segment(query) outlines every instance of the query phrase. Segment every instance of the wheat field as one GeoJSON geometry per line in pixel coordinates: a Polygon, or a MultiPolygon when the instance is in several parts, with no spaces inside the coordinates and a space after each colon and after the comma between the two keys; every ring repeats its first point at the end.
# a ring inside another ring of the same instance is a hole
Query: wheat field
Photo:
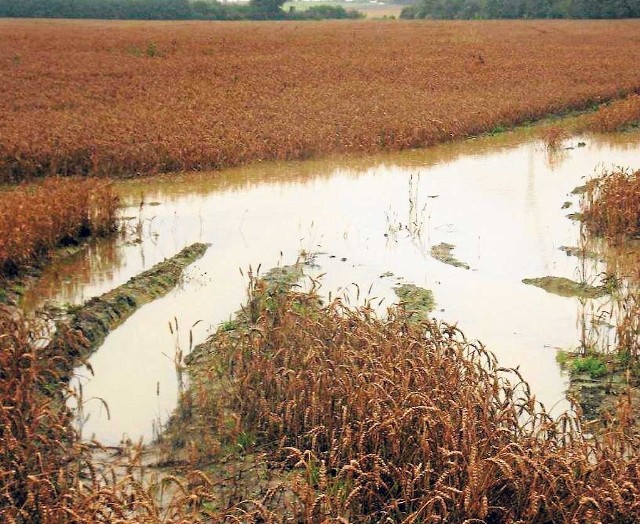
{"type": "Polygon", "coordinates": [[[180,170],[215,169],[269,159],[299,159],[337,153],[361,153],[417,147],[499,129],[553,113],[582,108],[640,89],[640,24],[636,21],[493,21],[469,22],[351,21],[311,23],[139,22],[0,20],[0,180],[11,181],[52,174],[87,174],[123,176],[180,170]]]}

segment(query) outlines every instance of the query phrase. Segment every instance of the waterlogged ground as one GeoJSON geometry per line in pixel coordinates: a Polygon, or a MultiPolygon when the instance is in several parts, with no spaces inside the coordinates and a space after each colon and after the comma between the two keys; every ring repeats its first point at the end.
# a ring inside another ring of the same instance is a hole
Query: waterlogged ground
{"type": "Polygon", "coordinates": [[[243,169],[119,183],[128,232],[125,238],[98,243],[68,262],[53,265],[25,297],[25,306],[32,309],[46,301],[75,304],[107,291],[196,241],[213,244],[204,257],[188,269],[181,285],[166,297],[145,306],[112,333],[90,361],[96,376],[80,368],[85,437],[95,436],[105,444],[116,444],[124,438],[151,440],[154,425],[165,422],[175,405],[179,378],[175,366],[176,349],[188,353],[191,335],[194,345],[230,317],[245,299],[247,269],[293,263],[301,253],[317,253],[309,275],[322,275],[322,293],[343,294],[353,305],[370,297],[383,315],[387,305],[397,300],[393,288],[405,282],[432,289],[436,303],[434,316],[459,325],[469,338],[478,338],[494,352],[503,366],[518,366],[539,400],[556,413],[567,407],[564,397],[566,382],[555,360],[556,349],[578,346],[583,307],[577,298],[559,296],[521,282],[525,278],[554,276],[595,281],[599,266],[587,268],[559,248],[578,244],[579,228],[565,216],[577,209],[578,198],[569,193],[586,178],[614,165],[640,168],[640,133],[603,137],[578,137],[567,140],[561,150],[550,152],[525,129],[514,133],[451,144],[430,149],[364,159],[280,164],[259,164],[243,169]],[[109,416],[101,400],[109,406],[109,416]]]}

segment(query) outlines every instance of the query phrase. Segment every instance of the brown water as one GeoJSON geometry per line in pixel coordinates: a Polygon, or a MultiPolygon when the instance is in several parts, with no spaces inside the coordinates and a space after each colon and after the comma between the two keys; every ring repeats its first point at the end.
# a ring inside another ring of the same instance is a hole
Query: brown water
{"type": "MultiPolygon", "coordinates": [[[[259,165],[209,174],[196,174],[120,183],[118,187],[124,201],[123,216],[129,216],[130,243],[120,239],[98,243],[71,261],[52,267],[24,299],[29,308],[48,300],[77,303],[106,291],[196,241],[212,243],[208,253],[188,270],[180,286],[164,298],[145,306],[109,336],[100,350],[90,360],[97,376],[89,378],[82,369],[85,433],[111,445],[124,437],[151,439],[153,419],[165,422],[176,403],[177,381],[173,359],[176,345],[187,351],[191,325],[195,343],[202,341],[219,323],[230,318],[244,300],[246,281],[238,269],[293,263],[301,252],[318,253],[312,275],[323,273],[323,293],[346,293],[353,304],[368,295],[383,299],[380,311],[396,299],[392,287],[402,281],[433,289],[437,303],[436,317],[458,324],[468,337],[480,339],[507,366],[518,366],[539,400],[556,413],[568,407],[563,399],[566,382],[555,361],[556,349],[578,346],[581,303],[521,283],[522,278],[552,275],[581,280],[581,263],[558,248],[577,244],[578,226],[564,215],[576,209],[577,199],[568,193],[591,175],[614,165],[640,168],[640,133],[569,139],[565,146],[586,142],[584,147],[550,153],[525,130],[494,137],[471,140],[429,149],[363,159],[259,165]],[[430,256],[430,247],[443,242],[455,245],[454,256],[470,266],[469,270],[446,265],[430,256]],[[177,319],[178,335],[172,335],[167,325],[177,319]],[[111,419],[107,417],[99,397],[109,404],[111,419]],[[575,202],[571,208],[561,209],[565,201],[575,202]]],[[[597,275],[596,265],[587,271],[597,275]]]]}

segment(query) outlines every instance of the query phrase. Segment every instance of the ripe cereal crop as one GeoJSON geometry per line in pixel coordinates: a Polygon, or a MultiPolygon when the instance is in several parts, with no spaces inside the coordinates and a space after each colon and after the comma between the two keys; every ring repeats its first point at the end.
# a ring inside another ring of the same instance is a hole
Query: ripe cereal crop
{"type": "Polygon", "coordinates": [[[311,158],[334,153],[358,154],[418,147],[504,128],[562,111],[584,108],[640,90],[640,43],[636,38],[640,25],[637,21],[488,21],[468,22],[358,21],[311,23],[139,22],[2,20],[0,28],[0,180],[17,181],[36,176],[78,174],[129,175],[180,170],[218,169],[262,160],[311,158]]]}
{"type": "MultiPolygon", "coordinates": [[[[67,372],[76,365],[73,349],[82,334],[71,328],[50,343],[53,321],[41,312],[28,319],[16,307],[0,304],[0,522],[229,523],[427,522],[466,523],[628,523],[640,521],[640,445],[631,393],[617,398],[616,411],[596,426],[583,419],[579,408],[554,418],[539,404],[517,369],[504,369],[481,343],[467,339],[457,327],[433,320],[417,320],[398,305],[381,319],[369,307],[349,308],[337,299],[323,306],[314,283],[309,294],[279,288],[250,274],[247,304],[192,353],[185,365],[191,377],[162,439],[167,459],[157,479],[144,476],[139,446],[122,445],[123,467],[99,463],[73,425],[67,372]]],[[[0,20],[0,182],[14,185],[0,191],[0,278],[19,275],[24,266],[44,260],[53,249],[114,231],[118,203],[110,182],[95,177],[144,175],[159,172],[217,169],[264,160],[292,159],[406,149],[498,130],[553,114],[613,101],[591,117],[592,129],[617,129],[635,123],[640,85],[640,24],[635,21],[384,22],[260,23],[0,20]]],[[[610,241],[639,235],[638,172],[619,171],[591,183],[585,194],[585,227],[610,241]]],[[[638,292],[619,298],[628,314],[617,327],[621,350],[634,365],[638,359],[638,292]]],[[[545,137],[550,150],[562,146],[564,130],[553,126],[545,137]]]]}
{"type": "MultiPolygon", "coordinates": [[[[630,406],[621,398],[617,420],[610,419],[604,432],[595,437],[580,434],[581,416],[569,414],[554,420],[540,408],[516,370],[499,369],[494,357],[478,343],[469,341],[454,327],[430,321],[411,323],[401,309],[385,320],[377,319],[370,309],[348,310],[338,302],[319,307],[317,296],[293,293],[262,295],[261,286],[253,287],[244,319],[217,335],[213,351],[197,364],[202,374],[193,385],[189,410],[180,415],[181,432],[195,425],[212,439],[226,437],[245,453],[263,461],[264,476],[248,476],[252,484],[265,488],[257,499],[238,492],[230,500],[219,497],[221,486],[240,490],[242,471],[234,470],[232,478],[218,478],[215,467],[195,471],[197,456],[182,464],[181,474],[145,480],[134,449],[124,474],[93,464],[87,445],[80,442],[63,401],[68,394],[56,369],[64,354],[50,358],[38,342],[46,334],[8,308],[0,305],[0,399],[0,518],[7,522],[82,523],[102,522],[179,523],[385,522],[510,523],[636,522],[640,515],[638,439],[629,428],[630,406]],[[174,486],[173,495],[160,504],[157,497],[159,486],[174,486]],[[205,383],[206,375],[223,377],[224,388],[205,383]]],[[[235,460],[229,443],[225,444],[226,463],[235,460]]],[[[193,434],[186,433],[182,443],[188,447],[193,434]]]]}
{"type": "Polygon", "coordinates": [[[583,128],[587,130],[599,132],[613,132],[623,130],[628,127],[636,126],[640,125],[640,95],[634,93],[620,100],[617,100],[608,105],[604,106],[598,111],[593,114],[586,116],[583,128]]]}
{"type": "Polygon", "coordinates": [[[117,199],[109,183],[104,181],[51,178],[37,184],[19,185],[0,193],[0,275],[13,275],[24,265],[39,260],[58,246],[77,244],[83,237],[104,235],[115,230],[117,199]]]}
{"type": "MultiPolygon", "coordinates": [[[[352,310],[338,302],[322,307],[315,296],[290,292],[281,295],[258,282],[251,290],[244,318],[256,320],[243,326],[242,316],[231,329],[220,330],[194,367],[199,372],[189,395],[188,416],[181,419],[181,432],[188,428],[185,446],[193,451],[216,428],[220,448],[231,442],[252,442],[289,473],[290,489],[298,499],[296,522],[479,522],[511,523],[632,522],[639,518],[637,437],[627,424],[632,406],[621,398],[618,408],[619,423],[610,418],[605,432],[595,437],[581,433],[581,415],[567,414],[553,420],[537,402],[517,370],[501,369],[493,356],[480,343],[468,340],[456,327],[434,321],[412,322],[403,310],[392,310],[387,320],[378,319],[370,309],[352,310]]],[[[275,506],[270,523],[288,517],[286,508],[275,506]]],[[[202,446],[201,454],[211,453],[211,446],[202,446]]]]}
{"type": "Polygon", "coordinates": [[[609,241],[617,242],[640,237],[640,171],[618,169],[607,173],[588,182],[583,204],[585,224],[591,233],[606,237],[609,241]]]}

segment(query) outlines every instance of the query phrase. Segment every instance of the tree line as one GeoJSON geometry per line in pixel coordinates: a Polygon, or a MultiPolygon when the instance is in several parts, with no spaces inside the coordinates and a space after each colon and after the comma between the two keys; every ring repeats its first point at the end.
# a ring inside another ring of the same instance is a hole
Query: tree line
{"type": "Polygon", "coordinates": [[[588,18],[592,19],[619,18],[631,18],[640,17],[640,0],[418,0],[418,2],[403,9],[401,18],[463,19],[497,19],[504,18],[508,19],[531,18],[588,18]]]}
{"type": "Polygon", "coordinates": [[[179,20],[198,19],[202,20],[283,19],[302,20],[306,19],[341,18],[358,18],[363,17],[362,13],[352,10],[347,10],[340,6],[315,6],[303,11],[290,10],[286,13],[282,8],[285,0],[251,0],[247,3],[222,3],[216,0],[0,0],[0,17],[49,18],[115,19],[166,20],[179,20]]]}

